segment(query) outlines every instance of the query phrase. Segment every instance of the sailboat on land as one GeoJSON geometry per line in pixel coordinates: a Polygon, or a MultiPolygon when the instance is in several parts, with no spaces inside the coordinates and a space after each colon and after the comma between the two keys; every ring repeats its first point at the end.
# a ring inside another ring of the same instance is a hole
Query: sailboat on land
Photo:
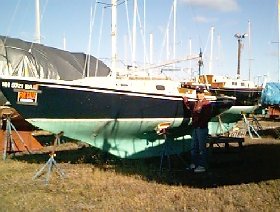
{"type": "Polygon", "coordinates": [[[278,55],[278,81],[274,82],[267,82],[262,92],[261,99],[262,106],[267,108],[268,110],[268,115],[273,118],[280,117],[280,42],[280,0],[278,0],[278,37],[278,50],[279,48],[278,55]]]}
{"type": "MultiPolygon", "coordinates": [[[[138,76],[132,73],[124,75],[118,74],[115,67],[116,54],[113,50],[112,55],[113,60],[110,76],[102,77],[89,77],[81,79],[68,81],[18,77],[1,77],[0,88],[12,106],[29,122],[35,126],[53,133],[58,133],[63,130],[65,136],[85,142],[102,150],[122,158],[139,158],[157,156],[162,153],[162,149],[163,137],[157,133],[157,129],[163,125],[168,126],[169,136],[175,139],[171,153],[178,153],[184,151],[189,150],[189,144],[183,136],[190,135],[190,112],[184,106],[182,96],[180,83],[161,76],[138,76]]],[[[232,99],[220,97],[211,100],[213,111],[213,117],[232,106],[234,102],[232,99]]],[[[116,25],[113,21],[112,28],[112,44],[116,43],[116,25]]],[[[112,0],[112,14],[116,14],[116,0],[112,0]]]]}
{"type": "MultiPolygon", "coordinates": [[[[248,34],[240,35],[238,32],[235,36],[238,40],[238,59],[237,74],[236,78],[232,77],[221,76],[212,74],[211,60],[210,58],[209,64],[209,74],[201,74],[199,69],[199,75],[192,80],[183,82],[182,87],[186,90],[191,90],[198,86],[202,86],[208,89],[208,95],[219,96],[223,96],[234,97],[236,98],[234,106],[233,106],[216,117],[212,119],[213,123],[219,123],[220,127],[219,129],[224,129],[225,133],[232,129],[236,124],[240,120],[246,115],[251,114],[259,107],[262,90],[263,88],[260,86],[255,85],[253,81],[241,79],[240,76],[240,61],[242,42],[241,44],[242,39],[246,37],[248,34]]],[[[212,59],[213,33],[214,29],[212,26],[211,31],[211,53],[210,57],[212,59]]],[[[199,67],[201,67],[203,63],[202,60],[202,52],[200,52],[199,67]]],[[[220,132],[222,135],[222,130],[220,132]]],[[[217,129],[215,126],[214,129],[217,129]]],[[[249,31],[250,33],[250,26],[249,31]]],[[[211,129],[210,132],[211,135],[211,129]]]]}
{"type": "MultiPolygon", "coordinates": [[[[92,56],[87,55],[83,53],[71,52],[50,47],[41,44],[40,22],[41,17],[40,10],[40,0],[35,0],[35,35],[34,42],[29,42],[18,39],[0,35],[0,76],[9,76],[32,77],[43,79],[53,79],[70,80],[79,79],[85,76],[93,76],[93,72],[97,76],[106,76],[109,74],[110,70],[103,62],[92,56]],[[96,68],[96,72],[92,70],[96,68]]],[[[0,107],[7,101],[0,91],[0,107]]]]}
{"type": "Polygon", "coordinates": [[[258,105],[260,102],[261,93],[263,88],[259,86],[256,86],[255,83],[249,80],[245,80],[237,78],[232,78],[224,76],[218,76],[211,74],[204,74],[206,75],[201,75],[197,76],[195,80],[192,82],[186,82],[183,86],[191,88],[201,84],[208,88],[212,95],[219,96],[223,95],[228,96],[232,96],[236,97],[236,100],[235,105],[238,106],[249,106],[258,105]]]}
{"type": "MultiPolygon", "coordinates": [[[[257,85],[252,81],[250,79],[251,72],[251,68],[249,66],[249,80],[241,79],[240,76],[240,67],[241,57],[242,41],[245,37],[249,36],[249,52],[250,50],[250,36],[251,32],[250,27],[250,22],[249,20],[248,34],[246,33],[242,35],[238,33],[234,35],[238,42],[238,54],[237,73],[236,77],[220,76],[221,75],[212,74],[213,42],[214,27],[211,28],[211,47],[209,65],[209,74],[203,74],[199,73],[193,80],[189,81],[183,83],[183,87],[192,88],[200,85],[204,85],[209,91],[212,95],[219,96],[223,95],[226,96],[232,96],[236,97],[235,106],[254,106],[259,104],[262,90],[262,86],[257,85]]],[[[202,59],[202,52],[200,52],[200,62],[202,59]]],[[[201,66],[203,63],[201,61],[201,66]]]]}

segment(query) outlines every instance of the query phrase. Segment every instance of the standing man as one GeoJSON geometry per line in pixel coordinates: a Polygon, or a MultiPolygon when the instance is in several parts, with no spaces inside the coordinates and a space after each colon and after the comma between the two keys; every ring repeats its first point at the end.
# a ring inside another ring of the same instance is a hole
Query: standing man
{"type": "Polygon", "coordinates": [[[195,174],[196,173],[206,172],[207,162],[207,151],[206,147],[208,132],[208,123],[211,118],[211,103],[205,99],[205,93],[203,88],[197,88],[196,91],[197,102],[189,102],[187,97],[183,97],[184,104],[187,108],[191,110],[192,114],[192,123],[193,131],[192,135],[191,154],[191,163],[189,169],[194,170],[195,174]]]}

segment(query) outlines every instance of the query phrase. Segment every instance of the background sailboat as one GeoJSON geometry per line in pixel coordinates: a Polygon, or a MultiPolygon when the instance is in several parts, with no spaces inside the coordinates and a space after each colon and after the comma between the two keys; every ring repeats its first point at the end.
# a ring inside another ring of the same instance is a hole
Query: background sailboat
{"type": "Polygon", "coordinates": [[[268,115],[273,118],[279,118],[280,116],[280,0],[278,0],[278,47],[278,62],[279,60],[278,67],[278,82],[267,82],[262,92],[261,101],[262,106],[268,110],[268,115]]]}
{"type": "MultiPolygon", "coordinates": [[[[29,42],[18,39],[0,35],[0,76],[14,76],[31,77],[43,79],[53,79],[70,80],[79,79],[88,76],[106,76],[109,74],[110,70],[103,62],[92,56],[83,53],[64,51],[59,49],[41,45],[41,31],[40,27],[41,25],[40,0],[34,0],[35,10],[35,31],[34,42],[29,42]]],[[[0,105],[3,105],[6,101],[2,94],[0,94],[0,105]]]]}

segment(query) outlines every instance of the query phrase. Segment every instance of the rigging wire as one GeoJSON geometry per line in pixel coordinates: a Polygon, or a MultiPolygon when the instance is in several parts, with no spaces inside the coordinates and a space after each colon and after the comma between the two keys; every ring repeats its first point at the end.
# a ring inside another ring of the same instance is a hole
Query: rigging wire
{"type": "MultiPolygon", "coordinates": [[[[21,0],[19,0],[17,3],[17,4],[11,19],[10,22],[6,35],[4,41],[4,46],[5,46],[10,29],[10,25],[11,26],[13,21],[14,21],[16,13],[17,13],[19,6],[21,2],[21,0]]],[[[48,0],[46,0],[41,17],[39,17],[40,21],[44,20],[43,19],[44,14],[48,3],[48,0]]],[[[32,38],[32,42],[30,44],[29,50],[27,52],[33,57],[34,57],[31,50],[32,50],[32,49],[34,42],[32,38]]],[[[39,71],[39,67],[37,63],[36,64],[36,60],[34,60],[35,62],[35,66],[37,69],[37,71],[39,71]]],[[[23,58],[19,61],[21,61],[25,58],[23,57],[21,57],[23,58]]],[[[8,57],[7,60],[8,62],[8,57]]]]}
{"type": "Polygon", "coordinates": [[[127,22],[128,32],[129,42],[130,52],[132,56],[132,50],[133,52],[132,47],[132,42],[131,35],[130,20],[129,22],[130,18],[129,20],[128,7],[128,3],[127,5],[128,0],[125,1],[126,13],[127,22]]]}
{"type": "Polygon", "coordinates": [[[97,58],[96,63],[95,72],[94,76],[98,75],[97,74],[99,62],[99,59],[98,59],[100,52],[101,40],[103,32],[103,27],[104,17],[104,13],[105,9],[106,8],[102,7],[102,14],[100,27],[99,36],[98,42],[97,53],[97,58]]]}
{"type": "MultiPolygon", "coordinates": [[[[145,39],[145,34],[144,29],[145,31],[145,26],[142,25],[141,19],[139,13],[138,6],[137,8],[137,15],[138,21],[140,28],[140,32],[144,48],[144,61],[146,61],[147,58],[146,57],[147,53],[146,55],[146,49],[145,42],[146,44],[145,39]]],[[[144,63],[145,66],[145,62],[144,63]]],[[[145,22],[144,23],[145,25],[145,22]]]]}
{"type": "MultiPolygon", "coordinates": [[[[42,13],[40,18],[39,16],[40,22],[42,22],[44,15],[45,12],[47,7],[48,1],[49,0],[46,0],[46,1],[43,8],[42,13]]],[[[29,51],[31,52],[34,42],[33,39],[30,45],[29,51]]]]}
{"type": "Polygon", "coordinates": [[[83,71],[83,77],[87,77],[89,76],[90,60],[91,45],[92,37],[92,30],[94,25],[95,19],[96,10],[97,4],[97,0],[95,2],[94,12],[92,12],[92,6],[91,4],[90,19],[91,17],[90,24],[89,40],[88,47],[88,55],[87,53],[86,58],[83,71]]]}
{"type": "MultiPolygon", "coordinates": [[[[194,22],[195,23],[194,25],[198,33],[198,38],[199,44],[198,44],[201,48],[203,45],[203,44],[200,34],[201,34],[200,31],[201,31],[198,24],[195,22],[194,22]]],[[[196,16],[197,18],[197,15],[195,11],[193,6],[190,4],[190,7],[189,5],[191,12],[193,21],[195,18],[196,16]]]]}
{"type": "MultiPolygon", "coordinates": [[[[103,5],[105,5],[104,8],[112,7],[112,4],[110,3],[106,3],[99,1],[95,3],[97,3],[103,5]]],[[[129,0],[118,0],[115,2],[117,2],[116,6],[122,5],[123,4],[127,1],[129,0]],[[118,3],[119,2],[121,3],[118,3]]]]}
{"type": "Polygon", "coordinates": [[[160,55],[159,60],[163,59],[162,58],[162,57],[164,46],[168,44],[167,40],[167,36],[171,20],[174,7],[173,8],[173,4],[172,6],[169,14],[169,17],[167,25],[165,32],[164,39],[162,43],[160,51],[160,55]]]}
{"type": "MultiPolygon", "coordinates": [[[[118,6],[124,4],[125,4],[126,10],[127,24],[128,28],[129,40],[129,44],[130,50],[132,53],[132,46],[131,42],[132,44],[131,37],[131,32],[129,19],[128,6],[127,2],[131,1],[129,0],[117,0],[117,5],[115,6],[118,6]]],[[[104,16],[104,11],[102,11],[102,18],[100,30],[99,42],[98,45],[99,45],[98,49],[100,49],[101,38],[102,36],[103,30],[102,32],[104,16]]],[[[103,9],[106,9],[112,7],[112,4],[108,3],[105,3],[101,1],[96,1],[97,4],[103,5],[103,9]]],[[[98,55],[100,51],[101,50],[98,50],[98,55]]],[[[107,58],[103,58],[107,60],[109,59],[107,58]]]]}
{"type": "Polygon", "coordinates": [[[18,10],[19,6],[21,2],[21,0],[17,0],[19,1],[17,3],[11,19],[10,18],[10,22],[9,22],[7,31],[4,41],[4,47],[6,42],[6,41],[11,28],[13,21],[14,23],[15,16],[18,10]]]}

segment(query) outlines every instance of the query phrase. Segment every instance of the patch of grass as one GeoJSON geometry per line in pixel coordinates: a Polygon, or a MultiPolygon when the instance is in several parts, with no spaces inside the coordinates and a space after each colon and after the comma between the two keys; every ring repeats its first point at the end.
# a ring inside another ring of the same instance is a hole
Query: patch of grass
{"type": "MultiPolygon", "coordinates": [[[[185,164],[176,156],[171,156],[171,170],[168,170],[166,160],[163,164],[164,168],[161,174],[159,170],[160,158],[154,158],[142,160],[120,160],[90,147],[85,147],[72,143],[64,144],[58,147],[56,159],[60,168],[66,173],[66,177],[61,179],[54,169],[51,174],[49,184],[45,185],[46,174],[33,181],[32,176],[47,162],[49,148],[45,148],[42,152],[33,155],[21,154],[5,161],[0,160],[0,211],[116,211],[154,211],[158,210],[165,211],[171,211],[175,210],[184,211],[192,210],[196,211],[273,211],[280,210],[280,140],[270,138],[258,139],[258,140],[246,138],[243,150],[231,146],[229,150],[215,148],[209,159],[209,171],[205,174],[196,174],[185,171],[185,164]]],[[[180,156],[188,163],[188,153],[180,156]]]]}

